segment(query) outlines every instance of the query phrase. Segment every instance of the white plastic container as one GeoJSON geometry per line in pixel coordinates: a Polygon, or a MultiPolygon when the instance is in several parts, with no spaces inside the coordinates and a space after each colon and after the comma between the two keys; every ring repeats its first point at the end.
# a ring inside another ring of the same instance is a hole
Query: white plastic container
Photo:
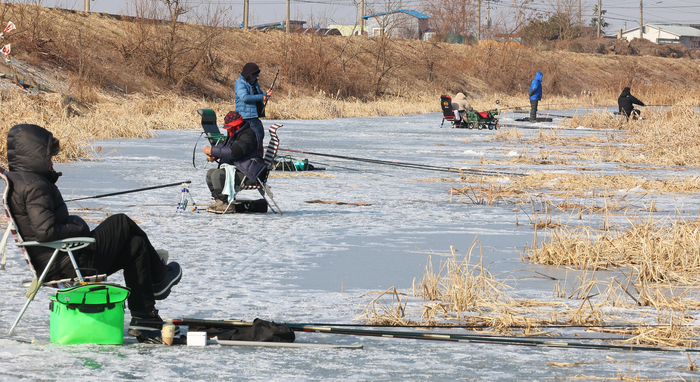
{"type": "Polygon", "coordinates": [[[188,332],[187,335],[187,346],[206,346],[207,338],[207,333],[205,332],[188,332]]]}

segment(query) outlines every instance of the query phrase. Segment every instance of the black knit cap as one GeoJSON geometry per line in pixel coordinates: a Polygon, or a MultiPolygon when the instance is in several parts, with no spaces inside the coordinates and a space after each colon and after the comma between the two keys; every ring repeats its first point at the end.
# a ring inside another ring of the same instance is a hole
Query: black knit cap
{"type": "Polygon", "coordinates": [[[241,74],[243,78],[247,78],[252,75],[260,72],[260,71],[259,67],[254,63],[250,62],[246,64],[245,64],[242,70],[241,74]]]}

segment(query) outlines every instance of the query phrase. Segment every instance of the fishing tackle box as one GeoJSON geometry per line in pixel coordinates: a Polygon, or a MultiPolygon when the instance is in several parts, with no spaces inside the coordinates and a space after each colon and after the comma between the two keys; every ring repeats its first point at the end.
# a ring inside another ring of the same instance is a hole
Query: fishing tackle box
{"type": "Polygon", "coordinates": [[[114,284],[98,283],[92,283],[59,290],[56,294],[50,296],[50,341],[59,344],[82,344],[86,343],[103,344],[124,344],[124,322],[125,302],[130,292],[128,288],[114,284]]]}

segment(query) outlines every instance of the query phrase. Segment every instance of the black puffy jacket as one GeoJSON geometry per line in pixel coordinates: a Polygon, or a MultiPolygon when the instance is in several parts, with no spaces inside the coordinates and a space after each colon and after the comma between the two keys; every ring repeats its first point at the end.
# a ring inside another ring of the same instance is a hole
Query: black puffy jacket
{"type": "MultiPolygon", "coordinates": [[[[11,184],[9,206],[20,234],[25,241],[35,240],[41,242],[58,240],[70,237],[90,236],[90,228],[79,216],[70,215],[60,192],[55,184],[59,175],[52,169],[51,154],[52,144],[57,141],[50,132],[37,125],[22,124],[11,127],[7,139],[7,154],[9,166],[9,179],[11,184]]],[[[52,248],[38,247],[27,247],[29,255],[38,274],[42,273],[53,252],[52,248]]],[[[63,254],[52,266],[47,276],[50,279],[66,273],[60,271],[70,267],[68,255],[63,254]]]]}

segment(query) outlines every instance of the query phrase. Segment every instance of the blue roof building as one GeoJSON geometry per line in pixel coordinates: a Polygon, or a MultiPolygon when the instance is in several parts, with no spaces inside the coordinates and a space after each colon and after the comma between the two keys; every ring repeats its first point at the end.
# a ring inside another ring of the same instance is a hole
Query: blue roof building
{"type": "Polygon", "coordinates": [[[397,10],[363,16],[362,18],[366,20],[366,29],[368,37],[375,37],[385,35],[392,37],[411,39],[421,39],[423,35],[428,29],[428,24],[430,17],[414,10],[399,9],[397,10]]]}

